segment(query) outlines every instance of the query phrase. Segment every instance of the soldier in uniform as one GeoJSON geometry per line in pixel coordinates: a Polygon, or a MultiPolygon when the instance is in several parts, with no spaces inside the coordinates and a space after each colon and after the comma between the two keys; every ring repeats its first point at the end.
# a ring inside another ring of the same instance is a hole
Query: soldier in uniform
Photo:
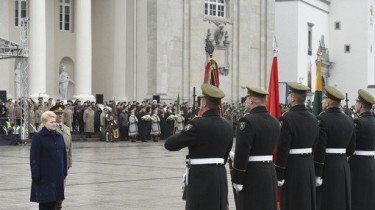
{"type": "Polygon", "coordinates": [[[232,182],[234,187],[238,192],[238,210],[276,210],[276,193],[277,183],[275,167],[272,162],[272,154],[280,134],[280,125],[277,119],[270,115],[267,110],[265,105],[267,92],[255,86],[247,86],[248,93],[244,105],[247,113],[239,119],[236,137],[236,143],[232,182]]]}
{"type": "Polygon", "coordinates": [[[66,107],[64,110],[64,121],[65,125],[67,125],[70,129],[72,131],[73,114],[73,112],[71,108],[71,104],[69,102],[68,104],[67,102],[66,107]]]}
{"type": "Polygon", "coordinates": [[[208,84],[203,84],[201,87],[203,95],[201,98],[200,110],[203,112],[202,117],[196,117],[186,125],[183,131],[168,138],[165,144],[165,148],[170,151],[177,151],[188,146],[189,152],[188,158],[189,165],[189,169],[186,175],[187,192],[186,193],[186,210],[227,210],[228,194],[227,178],[225,164],[232,146],[233,140],[233,133],[231,125],[223,118],[219,116],[218,107],[222,99],[225,95],[224,92],[215,86],[208,84]]]}
{"type": "Polygon", "coordinates": [[[281,210],[316,210],[315,178],[314,163],[312,153],[312,148],[319,132],[318,122],[315,116],[310,113],[306,108],[304,103],[306,99],[307,90],[310,89],[306,86],[295,82],[288,82],[289,92],[287,99],[290,110],[284,113],[280,118],[281,130],[276,156],[275,165],[277,174],[278,184],[280,188],[280,204],[281,210]]]}
{"type": "Polygon", "coordinates": [[[315,163],[317,194],[317,210],[351,210],[351,178],[349,165],[346,157],[354,153],[355,146],[355,136],[353,120],[342,112],[340,108],[340,103],[345,97],[340,91],[335,88],[327,85],[325,89],[326,93],[323,98],[322,103],[323,112],[318,116],[320,131],[316,144],[314,157],[315,163]]]}
{"type": "MultiPolygon", "coordinates": [[[[62,105],[60,105],[59,104],[52,107],[51,107],[50,111],[53,111],[56,115],[56,131],[62,135],[63,137],[66,151],[67,163],[67,167],[68,171],[71,168],[72,164],[72,144],[71,129],[67,126],[64,123],[64,111],[65,107],[62,105]]],[[[56,210],[58,210],[62,208],[62,202],[64,201],[60,200],[62,201],[58,201],[56,206],[56,210]]]]}
{"type": "Polygon", "coordinates": [[[355,151],[349,160],[350,170],[351,168],[352,186],[352,210],[373,210],[375,207],[375,158],[374,160],[375,152],[375,119],[372,115],[371,112],[372,105],[375,104],[375,99],[371,94],[364,90],[360,89],[358,92],[358,98],[356,99],[355,110],[359,115],[358,119],[354,119],[356,138],[356,147],[355,151]]]}
{"type": "Polygon", "coordinates": [[[43,110],[43,105],[41,104],[39,104],[37,110],[35,112],[35,125],[37,126],[35,126],[37,130],[39,128],[42,122],[41,121],[41,115],[42,115],[44,111],[43,110]]]}

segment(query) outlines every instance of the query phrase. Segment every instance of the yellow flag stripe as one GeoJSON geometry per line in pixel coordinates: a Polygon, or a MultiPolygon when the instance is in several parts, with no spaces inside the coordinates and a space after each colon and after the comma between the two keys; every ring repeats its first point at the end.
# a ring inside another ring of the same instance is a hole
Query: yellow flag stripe
{"type": "Polygon", "coordinates": [[[315,91],[322,91],[322,77],[321,62],[319,59],[317,62],[317,67],[316,82],[315,91]]]}

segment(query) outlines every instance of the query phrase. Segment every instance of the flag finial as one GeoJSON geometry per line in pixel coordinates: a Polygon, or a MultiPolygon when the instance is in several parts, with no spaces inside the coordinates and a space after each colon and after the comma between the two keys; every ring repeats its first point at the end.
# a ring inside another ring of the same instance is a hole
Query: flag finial
{"type": "Polygon", "coordinates": [[[273,49],[274,57],[277,57],[278,51],[278,47],[276,37],[277,36],[273,36],[273,49]]]}

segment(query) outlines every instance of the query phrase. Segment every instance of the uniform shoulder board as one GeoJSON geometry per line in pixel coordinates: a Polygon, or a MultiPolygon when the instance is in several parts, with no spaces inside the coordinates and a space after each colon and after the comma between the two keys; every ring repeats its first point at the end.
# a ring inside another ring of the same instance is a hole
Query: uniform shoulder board
{"type": "Polygon", "coordinates": [[[320,116],[324,114],[325,112],[326,111],[322,111],[318,116],[320,116]]]}

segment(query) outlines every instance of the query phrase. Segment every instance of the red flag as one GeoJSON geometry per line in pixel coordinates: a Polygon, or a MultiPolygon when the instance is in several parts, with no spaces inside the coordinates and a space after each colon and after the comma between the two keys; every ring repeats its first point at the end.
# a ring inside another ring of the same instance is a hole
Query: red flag
{"type": "Polygon", "coordinates": [[[279,95],[279,91],[278,72],[278,65],[277,56],[274,56],[271,69],[269,84],[268,93],[269,93],[267,103],[267,108],[270,114],[276,118],[278,119],[279,118],[281,114],[280,112],[279,95]]]}
{"type": "MultiPolygon", "coordinates": [[[[279,119],[280,115],[281,116],[279,100],[279,92],[278,71],[278,65],[277,56],[275,55],[274,54],[271,70],[269,83],[268,92],[269,93],[267,103],[267,108],[270,114],[276,118],[279,119]]],[[[277,209],[280,209],[280,192],[278,188],[277,195],[277,201],[276,206],[277,204],[277,209]]],[[[273,153],[273,159],[275,162],[277,147],[275,147],[273,153]]]]}
{"type": "MultiPolygon", "coordinates": [[[[219,81],[219,72],[217,63],[214,59],[210,58],[207,64],[206,64],[204,77],[203,84],[207,84],[206,83],[219,87],[220,82],[219,81]]],[[[220,116],[224,117],[224,113],[223,108],[221,103],[219,106],[219,110],[220,116]]],[[[200,112],[199,110],[198,115],[201,116],[201,111],[200,112]]]]}

